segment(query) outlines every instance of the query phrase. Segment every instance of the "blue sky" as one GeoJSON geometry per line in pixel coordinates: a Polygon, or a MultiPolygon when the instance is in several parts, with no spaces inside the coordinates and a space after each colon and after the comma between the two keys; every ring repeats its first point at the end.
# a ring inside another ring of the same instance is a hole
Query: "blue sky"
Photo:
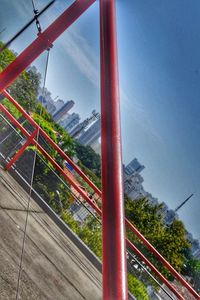
{"type": "MultiPolygon", "coordinates": [[[[122,0],[117,0],[117,21],[120,87],[121,95],[121,113],[124,163],[128,163],[132,158],[137,157],[146,167],[142,174],[144,178],[144,187],[161,201],[165,201],[173,209],[191,193],[196,194],[187,205],[180,210],[179,215],[186,225],[196,238],[200,238],[199,222],[200,196],[200,95],[200,0],[122,0]]],[[[98,1],[55,42],[51,53],[48,73],[47,86],[55,98],[58,94],[63,100],[73,99],[76,103],[74,110],[84,118],[95,108],[99,111],[99,26],[98,1]]],[[[1,7],[0,16],[0,29],[6,27],[0,38],[6,41],[27,21],[32,17],[31,1],[23,0],[0,0],[1,7]]],[[[57,0],[56,4],[40,19],[43,29],[69,5],[74,1],[57,0]]],[[[10,47],[20,53],[36,36],[36,30],[34,25],[10,47]]],[[[34,64],[44,73],[45,55],[43,54],[34,64]]],[[[42,7],[49,1],[45,0],[35,0],[38,9],[42,7]]]]}

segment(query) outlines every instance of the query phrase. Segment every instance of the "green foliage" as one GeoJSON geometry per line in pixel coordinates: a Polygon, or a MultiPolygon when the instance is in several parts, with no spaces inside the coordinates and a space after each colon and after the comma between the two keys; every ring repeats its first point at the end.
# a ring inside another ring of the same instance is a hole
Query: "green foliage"
{"type": "Polygon", "coordinates": [[[100,189],[101,189],[101,179],[89,169],[83,165],[81,161],[79,161],[78,164],[79,165],[81,169],[92,182],[100,189]]]}
{"type": "Polygon", "coordinates": [[[50,123],[43,118],[43,116],[41,116],[35,113],[34,112],[31,116],[34,120],[48,135],[54,142],[58,142],[57,141],[56,133],[51,124],[52,123],[50,123]]]}
{"type": "Polygon", "coordinates": [[[12,115],[13,116],[17,119],[19,119],[21,116],[21,114],[11,102],[5,98],[4,98],[2,102],[2,103],[12,115]]]}
{"type": "Polygon", "coordinates": [[[90,215],[84,225],[81,229],[79,233],[79,236],[88,247],[101,259],[102,257],[102,239],[101,226],[99,222],[91,216],[90,215]]]}
{"type": "Polygon", "coordinates": [[[35,107],[34,110],[35,113],[42,116],[44,120],[45,120],[51,123],[53,122],[53,120],[51,116],[47,111],[42,105],[41,103],[37,102],[35,107]]]}
{"type": "Polygon", "coordinates": [[[101,166],[100,155],[95,153],[95,151],[89,146],[84,146],[78,143],[77,142],[75,148],[78,159],[80,160],[82,164],[93,172],[99,177],[101,176],[101,166]]]}
{"type": "Polygon", "coordinates": [[[73,157],[75,154],[75,145],[73,140],[65,130],[58,124],[54,122],[54,129],[56,130],[58,137],[58,144],[61,149],[70,157],[73,157]]]}
{"type": "MultiPolygon", "coordinates": [[[[161,209],[161,205],[152,206],[146,199],[132,200],[126,197],[125,204],[125,212],[126,216],[147,239],[166,259],[176,270],[180,272],[183,268],[184,264],[184,257],[183,250],[189,248],[189,245],[185,237],[185,230],[184,226],[182,222],[178,220],[174,220],[170,225],[166,226],[163,219],[160,209],[161,209]]],[[[127,234],[129,239],[133,242],[137,244],[140,249],[155,265],[164,275],[171,279],[169,272],[163,267],[161,265],[150,252],[146,250],[145,246],[142,245],[132,233],[130,230],[127,230],[127,234]]]]}
{"type": "Polygon", "coordinates": [[[185,260],[184,269],[182,273],[185,275],[189,276],[194,287],[199,293],[200,291],[200,260],[196,258],[192,255],[192,253],[191,249],[186,249],[184,252],[185,260]]]}
{"type": "Polygon", "coordinates": [[[128,273],[128,288],[130,292],[131,292],[133,296],[135,296],[137,300],[147,300],[149,299],[148,295],[146,291],[146,289],[143,283],[134,277],[132,274],[128,273]]]}
{"type": "Polygon", "coordinates": [[[63,221],[72,229],[72,231],[78,235],[79,235],[80,230],[80,226],[79,228],[78,224],[73,218],[69,212],[65,211],[63,211],[60,216],[63,221]]]}
{"type": "MultiPolygon", "coordinates": [[[[9,64],[15,59],[15,56],[10,50],[6,49],[0,53],[0,71],[1,73],[3,69],[4,70],[7,66],[9,64]]],[[[0,47],[1,49],[4,45],[0,40],[0,47]]]]}
{"type": "MultiPolygon", "coordinates": [[[[9,86],[9,89],[11,94],[19,103],[25,110],[29,111],[33,111],[36,106],[37,102],[37,92],[39,87],[40,81],[38,74],[36,74],[30,70],[29,71],[25,71],[20,74],[16,80],[9,86]]],[[[15,58],[15,56],[10,50],[6,49],[0,53],[0,72],[6,68],[8,64],[10,64],[15,58]]],[[[4,43],[0,42],[0,47],[2,47],[4,43]]]]}
{"type": "Polygon", "coordinates": [[[30,71],[22,73],[11,85],[10,88],[10,92],[11,94],[26,111],[30,112],[35,111],[35,109],[37,105],[37,93],[39,86],[39,79],[37,75],[30,70],[30,71]]]}
{"type": "Polygon", "coordinates": [[[102,255],[102,243],[101,232],[101,228],[98,222],[98,221],[91,217],[88,217],[88,219],[82,227],[77,223],[69,212],[65,211],[63,211],[60,216],[63,221],[71,228],[74,233],[76,233],[83,242],[101,259],[102,255]]]}

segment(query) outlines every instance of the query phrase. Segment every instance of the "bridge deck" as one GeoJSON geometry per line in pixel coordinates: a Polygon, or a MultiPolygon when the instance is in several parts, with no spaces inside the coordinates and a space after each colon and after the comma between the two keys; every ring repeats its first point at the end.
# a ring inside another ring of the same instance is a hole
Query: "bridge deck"
{"type": "MultiPolygon", "coordinates": [[[[20,284],[20,299],[57,299],[55,300],[70,299],[76,300],[85,299],[101,299],[101,274],[65,234],[60,230],[46,213],[31,199],[30,213],[29,215],[22,274],[20,284]]],[[[0,169],[0,299],[5,300],[10,300],[15,299],[17,282],[25,219],[28,195],[16,182],[10,175],[0,169]]]]}

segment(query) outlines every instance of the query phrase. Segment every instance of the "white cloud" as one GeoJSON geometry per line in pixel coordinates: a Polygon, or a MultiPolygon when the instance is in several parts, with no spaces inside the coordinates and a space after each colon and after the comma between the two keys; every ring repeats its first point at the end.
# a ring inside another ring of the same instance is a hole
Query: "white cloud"
{"type": "Polygon", "coordinates": [[[76,66],[85,77],[93,84],[97,87],[99,87],[99,57],[88,43],[86,39],[73,29],[74,30],[68,30],[68,31],[64,38],[61,39],[60,42],[61,45],[72,60],[76,66]]]}
{"type": "MultiPolygon", "coordinates": [[[[70,27],[62,37],[58,41],[60,45],[64,50],[80,71],[95,87],[99,89],[100,79],[99,60],[99,56],[91,46],[85,37],[79,33],[75,27],[70,27]]],[[[121,106],[124,112],[131,118],[136,122],[137,122],[141,129],[152,136],[155,141],[162,142],[162,139],[153,125],[149,114],[143,106],[138,102],[134,96],[130,96],[122,87],[120,90],[121,106]]],[[[56,10],[57,8],[57,13],[63,11],[64,7],[59,1],[56,10]]],[[[55,15],[47,14],[49,20],[55,19],[55,15]]]]}

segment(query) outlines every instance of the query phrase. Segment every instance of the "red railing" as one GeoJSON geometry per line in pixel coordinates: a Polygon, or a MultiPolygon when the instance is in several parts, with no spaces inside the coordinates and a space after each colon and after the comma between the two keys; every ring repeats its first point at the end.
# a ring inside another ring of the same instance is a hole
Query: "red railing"
{"type": "MultiPolygon", "coordinates": [[[[127,299],[126,268],[126,257],[124,244],[125,238],[123,204],[122,170],[121,165],[121,148],[118,93],[117,62],[116,37],[115,26],[115,13],[114,0],[100,0],[100,28],[101,50],[101,114],[102,142],[102,170],[103,228],[103,291],[104,299],[127,299]],[[112,212],[112,218],[108,215],[112,212]],[[110,167],[107,166],[108,162],[110,167]]],[[[76,171],[99,196],[101,196],[101,192],[87,177],[48,136],[17,103],[5,90],[22,71],[27,67],[61,35],[83,12],[95,2],[95,0],[77,0],[43,32],[1,73],[0,74],[0,93],[3,93],[22,113],[30,123],[62,157],[70,163],[76,171]]],[[[26,137],[27,141],[11,160],[6,167],[9,168],[19,157],[30,143],[36,146],[41,153],[45,156],[60,173],[94,209],[101,216],[101,210],[96,206],[82,189],[63,170],[39,144],[35,138],[35,132],[31,135],[26,130],[5,108],[1,103],[0,108],[7,117],[26,137]]],[[[147,247],[163,264],[190,292],[196,299],[200,299],[200,297],[176,271],[137,230],[127,219],[126,224],[139,238],[147,247]]],[[[130,241],[127,241],[128,245],[138,254],[157,275],[174,293],[180,299],[184,299],[164,277],[152,265],[135,247],[130,241]]]]}
{"type": "MultiPolygon", "coordinates": [[[[11,96],[8,92],[3,92],[4,96],[6,96],[11,102],[22,114],[30,123],[35,129],[32,134],[28,133],[24,127],[12,116],[4,106],[0,102],[0,109],[11,122],[26,136],[27,140],[27,145],[31,143],[37,147],[38,149],[50,163],[54,166],[70,185],[72,185],[74,188],[83,198],[95,211],[101,217],[101,211],[98,207],[79,186],[76,182],[72,180],[71,176],[68,176],[64,171],[52,158],[38,143],[32,136],[37,132],[41,133],[45,139],[47,136],[51,141],[51,146],[57,151],[58,147],[59,148],[59,152],[65,160],[71,161],[69,157],[56,145],[39,126],[11,96]]],[[[154,254],[158,259],[170,272],[177,280],[181,282],[196,299],[200,299],[200,297],[197,293],[184,279],[165,259],[147,240],[125,217],[125,224],[139,239],[148,248],[150,252],[154,254]]],[[[127,238],[126,240],[127,246],[135,252],[146,264],[155,274],[174,294],[179,299],[184,299],[176,290],[174,287],[153,265],[127,238]]],[[[17,155],[18,159],[25,149],[24,144],[13,157],[4,168],[6,169],[11,166],[14,162],[13,158],[17,155]]],[[[78,166],[76,166],[76,171],[77,169],[80,176],[82,172],[78,166]]],[[[91,182],[87,177],[87,184],[92,188],[91,182]]],[[[101,197],[101,192],[102,191],[98,190],[100,195],[101,197]]],[[[84,173],[84,177],[86,176],[84,173]]]]}

